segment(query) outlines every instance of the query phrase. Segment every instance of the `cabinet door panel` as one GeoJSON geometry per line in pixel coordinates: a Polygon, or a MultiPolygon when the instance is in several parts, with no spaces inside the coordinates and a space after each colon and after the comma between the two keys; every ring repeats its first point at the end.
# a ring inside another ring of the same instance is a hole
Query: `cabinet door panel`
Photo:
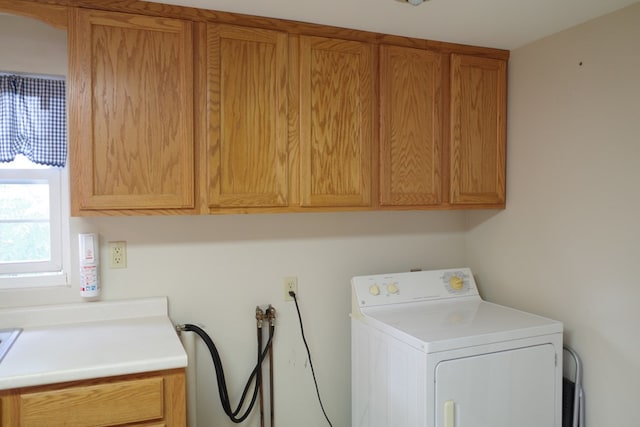
{"type": "Polygon", "coordinates": [[[74,211],[87,209],[194,208],[193,78],[192,25],[185,21],[127,14],[77,9],[70,21],[70,140],[72,164],[72,202],[74,211]]]}
{"type": "Polygon", "coordinates": [[[380,184],[380,205],[385,206],[401,206],[432,205],[441,203],[442,181],[442,55],[434,52],[404,47],[382,45],[380,49],[380,184]]]}
{"type": "Polygon", "coordinates": [[[372,77],[373,63],[372,46],[365,43],[316,37],[302,36],[300,40],[300,180],[302,206],[369,206],[371,202],[371,147],[373,143],[372,119],[374,90],[372,77]]]}
{"type": "Polygon", "coordinates": [[[209,205],[213,207],[257,207],[286,206],[288,202],[287,107],[287,35],[283,32],[209,24],[207,31],[208,62],[207,66],[208,94],[208,133],[209,163],[208,167],[209,205]]]}
{"type": "Polygon", "coordinates": [[[79,427],[86,427],[99,425],[108,426],[150,420],[161,420],[163,416],[163,381],[161,377],[131,381],[123,381],[114,383],[24,394],[20,396],[21,427],[52,425],[73,425],[79,427]]]}
{"type": "Polygon", "coordinates": [[[22,427],[59,426],[87,427],[92,426],[132,426],[159,427],[163,426],[186,427],[185,369],[168,370],[83,380],[0,391],[0,426],[22,427]]]}
{"type": "Polygon", "coordinates": [[[503,205],[505,201],[506,100],[506,61],[453,54],[451,61],[451,188],[450,199],[452,204],[490,204],[503,205]]]}

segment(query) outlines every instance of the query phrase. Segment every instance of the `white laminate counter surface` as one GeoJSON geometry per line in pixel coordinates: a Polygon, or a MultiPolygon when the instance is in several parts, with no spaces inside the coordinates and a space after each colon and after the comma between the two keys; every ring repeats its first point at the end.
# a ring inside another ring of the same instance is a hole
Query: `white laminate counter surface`
{"type": "Polygon", "coordinates": [[[76,304],[39,308],[0,310],[0,327],[23,327],[22,332],[0,364],[0,390],[85,379],[187,367],[187,356],[168,316],[166,298],[140,299],[143,306],[136,310],[135,301],[76,304]],[[70,321],[77,312],[83,314],[75,323],[70,321]],[[55,320],[47,323],[47,312],[55,315],[55,320]],[[24,324],[6,324],[23,319],[24,324]]]}

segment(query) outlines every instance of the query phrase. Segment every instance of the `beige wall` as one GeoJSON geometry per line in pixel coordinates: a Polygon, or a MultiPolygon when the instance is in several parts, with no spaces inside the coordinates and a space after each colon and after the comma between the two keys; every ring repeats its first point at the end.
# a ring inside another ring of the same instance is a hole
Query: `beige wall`
{"type": "MultiPolygon", "coordinates": [[[[399,212],[149,218],[111,218],[71,219],[72,243],[79,232],[99,232],[104,250],[109,240],[128,241],[128,268],[120,271],[102,267],[103,300],[168,295],[173,321],[203,324],[219,345],[232,395],[236,396],[254,358],[254,307],[271,302],[279,311],[276,345],[276,423],[284,427],[325,425],[317,403],[293,304],[282,302],[282,277],[292,275],[299,277],[301,309],[325,405],[335,426],[350,424],[349,280],[352,275],[405,270],[412,267],[437,268],[469,264],[475,271],[485,298],[554,317],[566,322],[567,342],[581,353],[585,362],[589,426],[640,425],[637,412],[630,411],[638,397],[640,351],[636,329],[639,324],[640,280],[632,267],[638,263],[640,233],[638,223],[640,170],[634,165],[640,157],[640,94],[639,81],[640,9],[638,5],[514,51],[510,65],[508,207],[502,212],[399,212]]],[[[212,373],[204,353],[199,353],[199,426],[232,426],[222,415],[212,373]]],[[[9,291],[0,292],[0,307],[79,301],[75,260],[71,289],[9,291]]],[[[66,54],[58,54],[42,63],[17,66],[33,56],[44,58],[39,49],[13,43],[20,50],[10,65],[5,44],[0,44],[0,69],[58,75],[66,73],[66,54]]],[[[0,43],[7,39],[5,21],[0,21],[0,43]]],[[[20,23],[29,38],[41,31],[20,23]]],[[[46,33],[45,40],[61,36],[46,33]]],[[[246,425],[258,426],[255,418],[246,425]]],[[[65,44],[63,33],[57,46],[65,44]]]]}
{"type": "MultiPolygon", "coordinates": [[[[277,424],[283,427],[326,426],[318,405],[293,302],[283,302],[282,278],[293,275],[298,277],[301,310],[325,407],[336,427],[350,425],[350,295],[349,280],[353,275],[392,271],[405,271],[413,267],[456,266],[463,262],[463,219],[461,214],[437,212],[407,213],[298,214],[151,218],[110,218],[74,220],[74,229],[81,231],[99,231],[104,241],[125,239],[128,243],[128,269],[122,270],[102,269],[104,284],[103,299],[111,299],[158,295],[168,295],[172,320],[178,323],[202,323],[219,347],[232,395],[236,400],[255,360],[255,306],[271,303],[279,311],[275,345],[276,404],[277,424]]],[[[198,426],[233,426],[222,413],[210,361],[203,351],[198,356],[198,426]]],[[[79,298],[76,285],[64,298],[79,298]]],[[[255,419],[248,426],[259,426],[255,419]]]]}
{"type": "Polygon", "coordinates": [[[506,210],[499,213],[478,212],[467,215],[466,260],[477,276],[484,295],[487,299],[543,314],[562,320],[566,329],[565,342],[576,349],[583,357],[588,426],[640,426],[640,413],[637,409],[640,379],[640,276],[637,271],[640,263],[640,111],[640,3],[620,11],[512,51],[510,63],[508,118],[508,193],[506,210]]]}
{"type": "Polygon", "coordinates": [[[0,14],[0,71],[7,72],[21,72],[62,76],[67,76],[67,49],[65,32],[43,24],[35,20],[0,14]]]}

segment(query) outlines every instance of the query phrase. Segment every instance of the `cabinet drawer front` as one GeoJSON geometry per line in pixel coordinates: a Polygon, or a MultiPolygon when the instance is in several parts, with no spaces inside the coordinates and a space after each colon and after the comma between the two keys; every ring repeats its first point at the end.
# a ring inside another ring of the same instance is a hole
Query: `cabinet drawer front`
{"type": "Polygon", "coordinates": [[[103,426],[109,426],[151,420],[162,420],[164,411],[163,404],[163,381],[161,377],[128,381],[123,381],[106,384],[24,394],[20,398],[21,427],[37,427],[47,425],[72,425],[76,427],[103,426]]]}

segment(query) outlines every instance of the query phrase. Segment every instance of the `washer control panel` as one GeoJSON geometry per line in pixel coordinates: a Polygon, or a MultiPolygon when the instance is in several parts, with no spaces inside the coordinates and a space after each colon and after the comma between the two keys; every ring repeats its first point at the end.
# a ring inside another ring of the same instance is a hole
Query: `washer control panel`
{"type": "Polygon", "coordinates": [[[351,281],[354,301],[360,307],[434,300],[448,299],[457,297],[480,296],[470,268],[456,268],[458,269],[435,270],[361,276],[353,277],[351,281]]]}

